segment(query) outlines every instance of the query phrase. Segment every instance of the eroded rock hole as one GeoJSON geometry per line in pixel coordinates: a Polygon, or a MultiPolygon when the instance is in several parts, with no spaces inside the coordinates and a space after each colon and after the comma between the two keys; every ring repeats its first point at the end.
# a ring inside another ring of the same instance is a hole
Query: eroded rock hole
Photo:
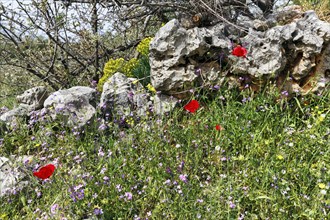
{"type": "Polygon", "coordinates": [[[205,42],[208,44],[212,45],[213,43],[212,37],[204,37],[205,42]]]}
{"type": "Polygon", "coordinates": [[[301,60],[303,56],[303,52],[298,52],[298,53],[293,62],[292,61],[292,65],[293,67],[298,65],[301,60]]]}

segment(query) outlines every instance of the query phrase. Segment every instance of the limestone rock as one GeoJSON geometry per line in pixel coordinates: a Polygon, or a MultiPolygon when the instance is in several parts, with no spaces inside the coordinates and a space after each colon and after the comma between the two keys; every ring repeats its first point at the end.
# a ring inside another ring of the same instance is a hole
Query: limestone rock
{"type": "Polygon", "coordinates": [[[221,24],[210,27],[197,27],[185,30],[176,19],[169,22],[159,30],[150,45],[151,82],[158,91],[180,98],[180,94],[202,85],[218,84],[224,81],[223,78],[232,78],[247,77],[252,84],[257,81],[258,85],[252,85],[257,91],[269,78],[278,82],[285,82],[283,78],[288,76],[292,78],[288,87],[303,94],[309,91],[318,91],[325,87],[329,80],[329,60],[330,24],[319,19],[313,10],[302,13],[301,8],[296,6],[290,6],[278,10],[263,20],[259,19],[251,20],[251,18],[243,17],[238,22],[245,22],[250,29],[247,33],[240,32],[237,28],[221,24]],[[235,46],[233,40],[241,43],[248,51],[247,58],[232,56],[231,52],[235,46]]]}
{"type": "Polygon", "coordinates": [[[50,95],[44,102],[44,107],[48,110],[47,114],[50,115],[53,120],[58,119],[65,121],[67,125],[72,126],[76,126],[81,127],[85,125],[89,121],[93,118],[96,113],[96,109],[94,108],[92,104],[96,103],[95,96],[96,98],[96,90],[88,87],[83,87],[73,87],[69,89],[65,90],[60,90],[50,95]]]}
{"type": "Polygon", "coordinates": [[[103,87],[103,91],[101,95],[100,103],[101,111],[105,114],[116,114],[119,116],[128,116],[137,108],[137,115],[145,115],[147,110],[148,110],[147,103],[148,98],[147,97],[146,91],[144,91],[143,87],[139,82],[135,82],[136,79],[127,77],[123,74],[118,72],[111,77],[106,82],[103,87]]]}
{"type": "Polygon", "coordinates": [[[176,98],[167,96],[165,95],[157,95],[153,97],[153,110],[154,114],[161,115],[165,114],[166,113],[171,112],[174,108],[176,104],[178,101],[176,98]]]}
{"type": "Polygon", "coordinates": [[[46,87],[42,86],[38,86],[40,87],[35,87],[25,91],[24,93],[16,97],[16,98],[19,104],[20,103],[28,105],[32,108],[31,109],[37,110],[42,108],[44,102],[48,96],[48,92],[46,87]]]}
{"type": "Polygon", "coordinates": [[[23,157],[21,157],[21,159],[12,160],[8,158],[4,157],[0,157],[0,197],[2,197],[7,194],[14,194],[18,191],[19,191],[28,184],[27,181],[22,181],[23,177],[27,175],[24,173],[18,168],[19,166],[17,163],[23,163],[22,159],[23,157]],[[11,162],[13,161],[17,162],[15,165],[11,162]]]}
{"type": "Polygon", "coordinates": [[[280,8],[279,8],[272,14],[268,17],[268,20],[273,20],[273,19],[278,23],[282,25],[288,24],[291,23],[296,20],[301,18],[303,14],[302,7],[297,5],[292,5],[280,8]]]}
{"type": "Polygon", "coordinates": [[[23,120],[29,117],[29,112],[41,109],[45,100],[47,97],[48,93],[46,87],[40,86],[39,87],[35,87],[25,91],[23,94],[17,96],[16,98],[19,104],[19,106],[11,110],[7,111],[0,115],[0,121],[4,122],[7,126],[10,129],[14,129],[18,124],[20,119],[23,120]]]}
{"type": "Polygon", "coordinates": [[[97,96],[97,91],[94,89],[89,87],[81,86],[77,86],[64,90],[60,90],[56,92],[51,94],[44,103],[44,107],[52,105],[54,103],[60,103],[63,101],[63,97],[67,96],[71,94],[80,98],[81,97],[83,97],[87,99],[89,103],[94,104],[95,104],[97,96]]]}
{"type": "Polygon", "coordinates": [[[22,120],[28,116],[29,112],[33,110],[33,107],[31,110],[31,106],[26,104],[20,104],[19,106],[11,110],[6,112],[0,116],[0,121],[4,122],[9,129],[15,129],[17,126],[20,120],[22,120]]]}
{"type": "Polygon", "coordinates": [[[101,98],[100,104],[101,110],[104,114],[116,114],[120,116],[129,116],[135,115],[140,117],[145,116],[149,113],[156,115],[162,115],[172,110],[177,102],[176,98],[167,96],[162,94],[149,94],[138,81],[137,83],[135,78],[128,78],[121,73],[116,73],[104,84],[103,91],[101,98]]]}
{"type": "Polygon", "coordinates": [[[236,57],[229,57],[233,60],[232,72],[241,75],[248,75],[254,78],[269,78],[278,79],[281,74],[286,74],[288,70],[297,90],[296,85],[301,85],[301,90],[304,94],[308,91],[315,91],[320,87],[326,87],[324,82],[328,82],[329,78],[326,74],[330,69],[328,59],[328,49],[330,41],[330,24],[319,20],[314,11],[308,11],[304,13],[303,17],[289,24],[272,28],[263,33],[250,30],[249,34],[241,40],[249,45],[248,59],[239,59],[236,57]],[[322,81],[317,82],[318,78],[322,81]],[[314,85],[310,84],[314,81],[314,85]]]}
{"type": "Polygon", "coordinates": [[[230,46],[230,41],[221,40],[217,41],[216,39],[222,38],[220,33],[224,26],[217,25],[216,28],[200,28],[196,27],[188,30],[180,26],[179,22],[175,19],[173,19],[160,29],[150,44],[151,83],[158,90],[163,91],[168,94],[174,94],[185,89],[193,88],[193,82],[200,77],[196,72],[198,68],[196,65],[203,56],[207,57],[207,53],[215,43],[221,52],[221,47],[227,51],[230,46]],[[214,33],[216,29],[219,33],[214,33]]]}

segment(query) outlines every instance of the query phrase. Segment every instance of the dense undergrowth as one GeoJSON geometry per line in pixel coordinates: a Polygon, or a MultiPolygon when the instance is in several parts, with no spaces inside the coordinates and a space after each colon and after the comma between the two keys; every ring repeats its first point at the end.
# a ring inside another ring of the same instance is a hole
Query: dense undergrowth
{"type": "Polygon", "coordinates": [[[23,127],[6,135],[1,142],[0,154],[4,156],[17,155],[33,155],[33,160],[20,164],[20,169],[27,174],[28,186],[22,190],[15,189],[7,196],[0,199],[0,219],[83,219],[89,217],[101,219],[289,219],[327,219],[330,211],[329,189],[330,183],[329,151],[330,141],[329,92],[322,94],[296,98],[279,100],[277,92],[253,94],[248,90],[241,92],[228,90],[224,86],[210,97],[200,93],[195,95],[201,106],[196,113],[191,113],[182,108],[186,103],[181,102],[169,115],[139,119],[140,123],[134,123],[135,119],[127,120],[124,127],[110,120],[105,128],[90,124],[84,131],[66,129],[55,123],[38,125],[33,128],[23,127]],[[57,167],[51,178],[41,182],[31,174],[37,167],[48,163],[54,163],[57,167]]]}

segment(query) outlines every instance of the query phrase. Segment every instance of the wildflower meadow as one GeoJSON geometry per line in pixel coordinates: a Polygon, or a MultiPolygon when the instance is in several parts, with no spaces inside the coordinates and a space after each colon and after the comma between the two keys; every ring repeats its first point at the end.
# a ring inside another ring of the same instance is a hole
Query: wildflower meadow
{"type": "Polygon", "coordinates": [[[90,124],[88,130],[74,131],[60,127],[57,123],[41,124],[34,128],[22,127],[4,136],[1,140],[1,155],[34,155],[31,159],[19,164],[20,169],[27,174],[28,186],[21,189],[15,187],[5,196],[1,198],[0,219],[195,219],[328,219],[330,209],[329,190],[330,184],[329,149],[330,143],[329,92],[290,99],[281,98],[275,87],[267,92],[255,94],[250,90],[238,91],[221,87],[209,96],[202,92],[194,94],[194,99],[178,102],[176,108],[169,114],[157,117],[126,121],[127,126],[123,127],[109,120],[103,128],[90,124]]]}

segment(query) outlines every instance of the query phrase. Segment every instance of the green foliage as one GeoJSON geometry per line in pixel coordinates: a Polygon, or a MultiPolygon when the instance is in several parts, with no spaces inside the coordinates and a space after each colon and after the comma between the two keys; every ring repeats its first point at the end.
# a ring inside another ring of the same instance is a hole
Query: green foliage
{"type": "Polygon", "coordinates": [[[143,86],[147,86],[150,82],[150,71],[149,56],[149,52],[150,42],[151,42],[153,38],[151,37],[147,37],[140,42],[137,47],[137,51],[140,53],[141,57],[139,60],[138,65],[136,65],[132,72],[135,78],[140,79],[140,82],[143,86]]]}
{"type": "Polygon", "coordinates": [[[149,57],[147,56],[142,56],[138,61],[138,63],[132,71],[134,77],[141,80],[138,81],[144,86],[148,85],[150,82],[150,70],[149,57]]]}

